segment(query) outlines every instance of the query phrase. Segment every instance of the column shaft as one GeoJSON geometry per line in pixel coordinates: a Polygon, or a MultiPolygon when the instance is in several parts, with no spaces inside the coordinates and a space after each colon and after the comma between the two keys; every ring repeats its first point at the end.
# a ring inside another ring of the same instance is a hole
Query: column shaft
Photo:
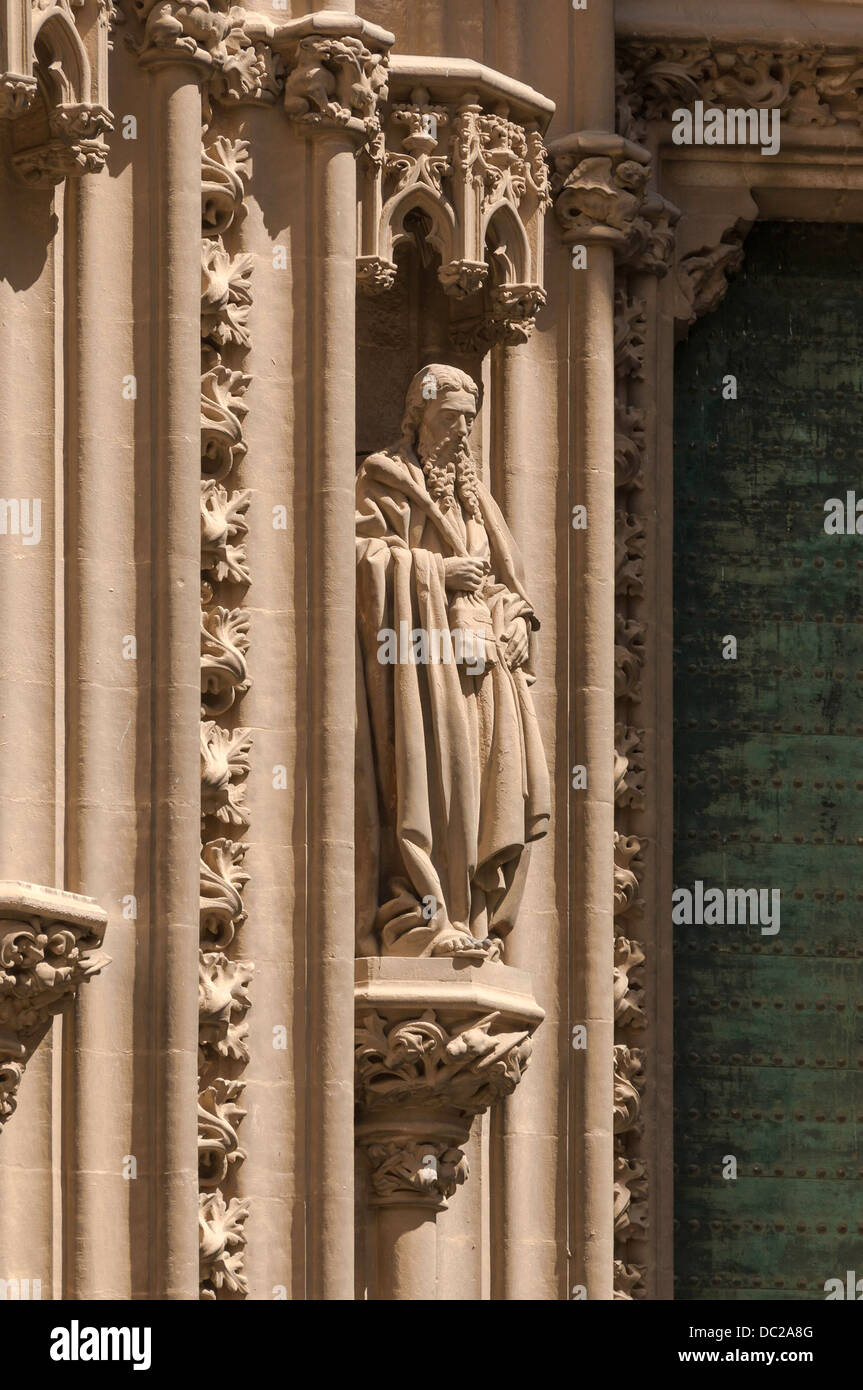
{"type": "Polygon", "coordinates": [[[308,853],[308,1002],[309,1006],[308,1095],[308,1298],[353,1299],[353,1100],[354,824],[353,791],[355,704],[355,561],[354,557],[356,205],[355,158],[351,140],[341,133],[320,133],[309,140],[307,352],[307,492],[309,516],[307,706],[311,723],[307,759],[308,853]]]}
{"type": "Polygon", "coordinates": [[[143,1170],[146,1154],[134,1150],[133,1119],[136,932],[148,905],[137,880],[138,828],[136,769],[138,743],[149,738],[149,709],[138,693],[138,670],[145,672],[149,648],[146,631],[138,631],[135,538],[134,403],[123,397],[122,378],[134,370],[131,312],[133,264],[121,253],[129,224],[130,179],[122,196],[115,181],[104,173],[70,182],[67,215],[67,289],[69,360],[67,407],[66,585],[68,609],[66,634],[67,702],[66,887],[94,897],[110,912],[105,944],[112,963],[99,979],[99,989],[84,989],[64,1021],[63,1145],[65,1253],[64,1296],[76,1299],[129,1298],[136,1286],[130,1215],[146,1179],[124,1176],[124,1159],[133,1155],[143,1170]],[[131,636],[138,642],[137,659],[129,656],[131,636]]]}
{"type": "Polygon", "coordinates": [[[153,71],[150,120],[161,167],[161,185],[154,192],[151,261],[155,282],[150,364],[151,394],[153,454],[151,555],[153,707],[151,862],[152,1111],[154,1125],[151,1175],[151,1289],[153,1297],[194,1299],[198,1296],[197,1084],[200,800],[199,731],[200,691],[200,245],[201,123],[200,92],[193,70],[173,63],[153,71]]]}

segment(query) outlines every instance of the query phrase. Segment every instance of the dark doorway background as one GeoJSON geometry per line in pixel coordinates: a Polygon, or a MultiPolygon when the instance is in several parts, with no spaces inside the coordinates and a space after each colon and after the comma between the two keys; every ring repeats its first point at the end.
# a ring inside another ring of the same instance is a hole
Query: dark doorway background
{"type": "Polygon", "coordinates": [[[863,227],[776,222],[755,226],[746,242],[744,267],[717,313],[699,322],[678,350],[675,389],[675,886],[781,889],[781,930],[771,937],[755,926],[675,926],[676,1297],[680,1299],[825,1299],[825,1281],[863,1270],[863,535],[826,535],[824,502],[854,489],[863,500],[863,227]],[[737,640],[737,660],[722,659],[723,638],[737,640]],[[737,399],[723,399],[723,377],[736,377],[737,399]]]}

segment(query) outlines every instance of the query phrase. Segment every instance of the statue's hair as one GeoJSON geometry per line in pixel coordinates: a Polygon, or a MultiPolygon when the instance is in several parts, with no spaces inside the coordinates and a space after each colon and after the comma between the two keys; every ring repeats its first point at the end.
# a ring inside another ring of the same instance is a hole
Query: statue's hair
{"type": "Polygon", "coordinates": [[[402,435],[401,443],[415,450],[422,417],[428,400],[423,394],[423,387],[430,376],[433,380],[436,390],[435,399],[452,391],[464,390],[473,395],[475,403],[479,403],[479,387],[468,374],[450,365],[433,363],[426,366],[416,373],[409,385],[406,395],[404,415],[401,428],[402,435]]]}

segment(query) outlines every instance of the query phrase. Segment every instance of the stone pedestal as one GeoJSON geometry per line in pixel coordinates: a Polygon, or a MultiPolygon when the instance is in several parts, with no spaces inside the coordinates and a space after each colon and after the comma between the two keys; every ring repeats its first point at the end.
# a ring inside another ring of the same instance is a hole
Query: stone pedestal
{"type": "Polygon", "coordinates": [[[467,1144],[474,1118],[516,1090],[531,1055],[531,1036],[545,1015],[532,993],[530,975],[500,964],[392,957],[357,960],[355,973],[357,1142],[369,1161],[369,1204],[377,1210],[377,1299],[435,1299],[435,1217],[470,1175],[463,1147],[467,1144]]]}

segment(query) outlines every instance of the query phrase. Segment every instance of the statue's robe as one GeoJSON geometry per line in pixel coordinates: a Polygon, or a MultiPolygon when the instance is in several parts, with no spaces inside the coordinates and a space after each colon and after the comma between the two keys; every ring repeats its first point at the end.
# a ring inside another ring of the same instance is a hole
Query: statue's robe
{"type": "Polygon", "coordinates": [[[406,451],[370,455],[359,470],[357,482],[358,688],[357,757],[357,925],[359,954],[429,955],[440,932],[451,927],[479,938],[502,938],[511,930],[521,898],[530,842],[546,834],[551,809],[548,773],[530,691],[533,680],[531,657],[514,672],[505,665],[503,634],[517,616],[526,619],[530,639],[539,625],[524,588],[517,547],[491,494],[478,483],[482,523],[465,520],[458,502],[444,513],[428,493],[421,465],[406,451]],[[493,632],[481,675],[469,662],[380,663],[381,631],[430,633],[450,628],[453,607],[465,609],[464,596],[445,589],[444,559],[483,552],[492,568],[482,592],[493,632]]]}

